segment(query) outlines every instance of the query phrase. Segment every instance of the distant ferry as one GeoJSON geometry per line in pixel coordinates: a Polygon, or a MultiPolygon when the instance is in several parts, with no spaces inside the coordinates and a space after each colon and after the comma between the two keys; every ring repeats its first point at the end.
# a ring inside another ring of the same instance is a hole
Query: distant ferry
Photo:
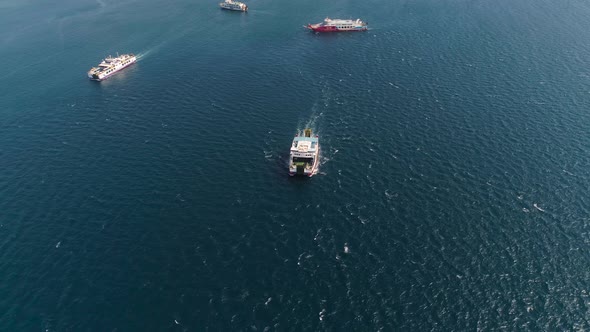
{"type": "Polygon", "coordinates": [[[294,139],[290,150],[289,169],[289,176],[302,175],[310,177],[317,173],[319,162],[319,139],[317,135],[313,136],[311,129],[305,129],[303,135],[297,134],[294,139]]]}
{"type": "Polygon", "coordinates": [[[130,65],[136,62],[136,56],[133,54],[124,54],[118,56],[114,58],[110,56],[106,58],[96,67],[91,68],[88,72],[88,77],[92,80],[100,81],[105,79],[117,72],[130,65]]]}
{"type": "Polygon", "coordinates": [[[323,22],[315,24],[308,24],[307,28],[316,32],[335,32],[358,31],[365,31],[368,29],[367,22],[364,22],[359,19],[355,20],[351,20],[335,19],[326,18],[323,22]]]}
{"type": "Polygon", "coordinates": [[[245,4],[241,2],[230,0],[224,0],[226,1],[220,3],[219,6],[223,9],[231,10],[236,11],[240,11],[247,12],[248,8],[249,7],[245,4]]]}

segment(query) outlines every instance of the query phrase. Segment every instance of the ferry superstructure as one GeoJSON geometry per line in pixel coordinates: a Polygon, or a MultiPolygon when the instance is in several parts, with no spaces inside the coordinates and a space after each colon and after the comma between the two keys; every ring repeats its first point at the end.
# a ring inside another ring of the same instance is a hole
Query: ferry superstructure
{"type": "Polygon", "coordinates": [[[245,4],[241,2],[230,0],[226,0],[223,2],[219,3],[220,8],[228,10],[239,11],[247,12],[248,8],[249,7],[245,4]]]}
{"type": "Polygon", "coordinates": [[[109,77],[115,73],[132,64],[138,60],[134,54],[123,54],[113,58],[110,56],[106,58],[96,67],[91,68],[88,72],[88,76],[91,80],[100,81],[105,79],[109,77]]]}
{"type": "Polygon", "coordinates": [[[354,20],[334,19],[326,18],[323,22],[315,24],[308,24],[307,27],[309,29],[316,32],[336,32],[359,31],[366,31],[368,28],[367,22],[365,22],[359,19],[354,20]]]}
{"type": "Polygon", "coordinates": [[[320,148],[319,143],[319,137],[316,135],[314,136],[311,129],[304,129],[302,136],[299,132],[294,139],[290,150],[289,167],[289,176],[301,175],[310,177],[317,173],[319,162],[319,152],[320,148]]]}

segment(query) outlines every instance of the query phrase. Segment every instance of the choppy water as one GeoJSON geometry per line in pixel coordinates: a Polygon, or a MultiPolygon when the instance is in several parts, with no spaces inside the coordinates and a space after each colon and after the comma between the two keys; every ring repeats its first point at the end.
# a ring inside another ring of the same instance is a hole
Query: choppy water
{"type": "Polygon", "coordinates": [[[378,330],[590,330],[590,155],[590,3],[581,0],[453,1],[448,0],[292,1],[250,0],[248,14],[219,11],[215,1],[34,1],[6,0],[0,3],[0,55],[4,68],[0,75],[0,331],[27,331],[378,330]],[[320,174],[311,179],[289,179],[286,165],[292,134],[308,125],[320,132],[323,151],[320,174]],[[105,55],[133,51],[142,57],[137,64],[99,84],[86,80],[85,72],[105,55]],[[363,34],[316,35],[301,28],[326,16],[368,19],[371,30],[363,34]]]}

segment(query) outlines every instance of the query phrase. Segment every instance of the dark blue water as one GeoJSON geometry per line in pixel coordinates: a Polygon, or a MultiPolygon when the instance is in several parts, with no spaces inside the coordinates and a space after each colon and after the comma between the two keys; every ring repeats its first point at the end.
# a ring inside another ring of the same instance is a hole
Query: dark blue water
{"type": "Polygon", "coordinates": [[[220,11],[215,1],[62,0],[57,2],[6,0],[0,2],[0,179],[0,331],[239,331],[328,330],[333,331],[590,330],[590,3],[580,0],[452,0],[286,1],[250,0],[248,14],[220,11]],[[311,125],[320,135],[323,153],[319,174],[311,179],[292,179],[287,176],[288,151],[294,132],[311,125]],[[87,81],[86,71],[106,56],[118,52],[140,54],[140,62],[102,83],[87,81]],[[301,27],[327,17],[367,19],[372,29],[365,33],[315,35],[301,27]]]}

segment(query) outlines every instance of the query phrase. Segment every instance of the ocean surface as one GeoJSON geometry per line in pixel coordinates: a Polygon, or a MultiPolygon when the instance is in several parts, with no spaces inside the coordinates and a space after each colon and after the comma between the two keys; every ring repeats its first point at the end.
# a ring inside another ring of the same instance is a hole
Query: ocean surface
{"type": "Polygon", "coordinates": [[[1,0],[0,5],[0,277],[0,331],[581,331],[590,329],[590,4],[584,0],[297,0],[248,0],[249,13],[220,11],[216,1],[192,0],[1,0]],[[319,133],[322,152],[319,174],[310,179],[289,178],[287,171],[288,152],[294,133],[309,126],[319,133]],[[89,81],[85,73],[107,55],[138,53],[138,63],[102,83],[89,81]],[[310,33],[302,26],[328,17],[368,20],[368,32],[325,35],[310,33]]]}

